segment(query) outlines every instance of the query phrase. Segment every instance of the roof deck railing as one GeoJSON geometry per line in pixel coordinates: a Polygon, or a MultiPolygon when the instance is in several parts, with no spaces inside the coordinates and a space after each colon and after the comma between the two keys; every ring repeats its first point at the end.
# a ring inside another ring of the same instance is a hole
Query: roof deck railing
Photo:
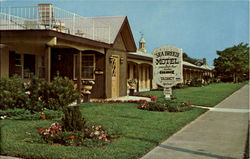
{"type": "Polygon", "coordinates": [[[38,4],[38,6],[20,7],[0,7],[0,30],[17,30],[44,29],[53,30],[69,34],[86,38],[107,43],[110,43],[110,25],[103,22],[99,22],[95,21],[95,18],[87,18],[83,17],[71,12],[55,7],[51,4],[38,4]]]}

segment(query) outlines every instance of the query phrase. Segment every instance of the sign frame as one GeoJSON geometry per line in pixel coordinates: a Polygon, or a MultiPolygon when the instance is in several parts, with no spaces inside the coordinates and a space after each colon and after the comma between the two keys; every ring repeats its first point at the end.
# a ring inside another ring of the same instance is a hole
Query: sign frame
{"type": "Polygon", "coordinates": [[[162,86],[164,89],[165,98],[169,100],[172,93],[172,87],[178,84],[179,83],[183,83],[183,52],[181,48],[178,48],[174,46],[163,46],[158,48],[154,49],[153,54],[153,74],[154,82],[158,85],[162,86]]]}

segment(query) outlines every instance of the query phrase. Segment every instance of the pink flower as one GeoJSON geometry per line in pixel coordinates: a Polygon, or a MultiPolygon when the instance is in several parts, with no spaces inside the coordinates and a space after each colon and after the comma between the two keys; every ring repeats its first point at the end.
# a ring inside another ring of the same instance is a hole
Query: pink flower
{"type": "Polygon", "coordinates": [[[99,137],[100,133],[99,131],[95,131],[95,133],[94,133],[97,137],[98,135],[99,137]]]}
{"type": "Polygon", "coordinates": [[[102,138],[106,138],[106,135],[104,134],[101,135],[102,138]]]}
{"type": "Polygon", "coordinates": [[[46,129],[45,133],[44,131],[44,135],[50,134],[49,133],[49,129],[46,129]]]}
{"type": "Polygon", "coordinates": [[[94,135],[94,133],[92,131],[91,134],[88,136],[93,137],[94,135]]]}

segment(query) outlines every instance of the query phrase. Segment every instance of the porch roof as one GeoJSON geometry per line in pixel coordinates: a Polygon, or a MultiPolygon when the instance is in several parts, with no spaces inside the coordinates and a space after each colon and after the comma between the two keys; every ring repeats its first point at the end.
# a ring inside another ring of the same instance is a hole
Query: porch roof
{"type": "Polygon", "coordinates": [[[89,39],[72,35],[70,34],[59,32],[51,30],[0,30],[0,42],[1,44],[5,44],[7,45],[13,43],[17,43],[20,41],[25,42],[26,39],[28,43],[38,43],[45,44],[53,46],[57,46],[57,41],[64,41],[70,44],[74,49],[74,45],[77,50],[77,46],[82,45],[94,47],[103,48],[111,48],[112,46],[113,45],[102,42],[89,39]],[[52,38],[53,39],[57,39],[53,43],[51,43],[52,38]]]}
{"type": "Polygon", "coordinates": [[[139,51],[135,52],[132,53],[131,51],[128,55],[128,59],[131,59],[144,60],[148,61],[153,62],[153,58],[152,54],[144,53],[143,53],[139,51]]]}

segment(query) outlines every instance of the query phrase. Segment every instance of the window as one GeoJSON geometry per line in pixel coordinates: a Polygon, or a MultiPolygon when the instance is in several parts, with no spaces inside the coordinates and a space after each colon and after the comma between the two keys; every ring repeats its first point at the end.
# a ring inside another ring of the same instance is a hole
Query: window
{"type": "Polygon", "coordinates": [[[22,61],[22,55],[20,54],[15,54],[15,69],[14,74],[16,74],[20,76],[21,78],[22,76],[22,72],[23,68],[22,61]]]}
{"type": "Polygon", "coordinates": [[[45,78],[45,65],[44,56],[38,56],[38,71],[39,73],[38,77],[41,78],[45,78]]]}
{"type": "MultiPolygon", "coordinates": [[[[95,65],[95,55],[93,54],[82,54],[82,79],[87,80],[92,80],[96,77],[94,77],[95,65]]],[[[77,55],[74,55],[74,78],[76,81],[77,77],[77,55]]]]}
{"type": "Polygon", "coordinates": [[[30,78],[32,74],[35,75],[36,71],[36,55],[25,54],[15,53],[14,52],[10,54],[13,62],[10,62],[12,71],[11,74],[16,74],[20,76],[22,78],[30,78]]]}
{"type": "Polygon", "coordinates": [[[94,79],[94,56],[92,55],[83,55],[82,58],[82,78],[85,79],[94,79]]]}

